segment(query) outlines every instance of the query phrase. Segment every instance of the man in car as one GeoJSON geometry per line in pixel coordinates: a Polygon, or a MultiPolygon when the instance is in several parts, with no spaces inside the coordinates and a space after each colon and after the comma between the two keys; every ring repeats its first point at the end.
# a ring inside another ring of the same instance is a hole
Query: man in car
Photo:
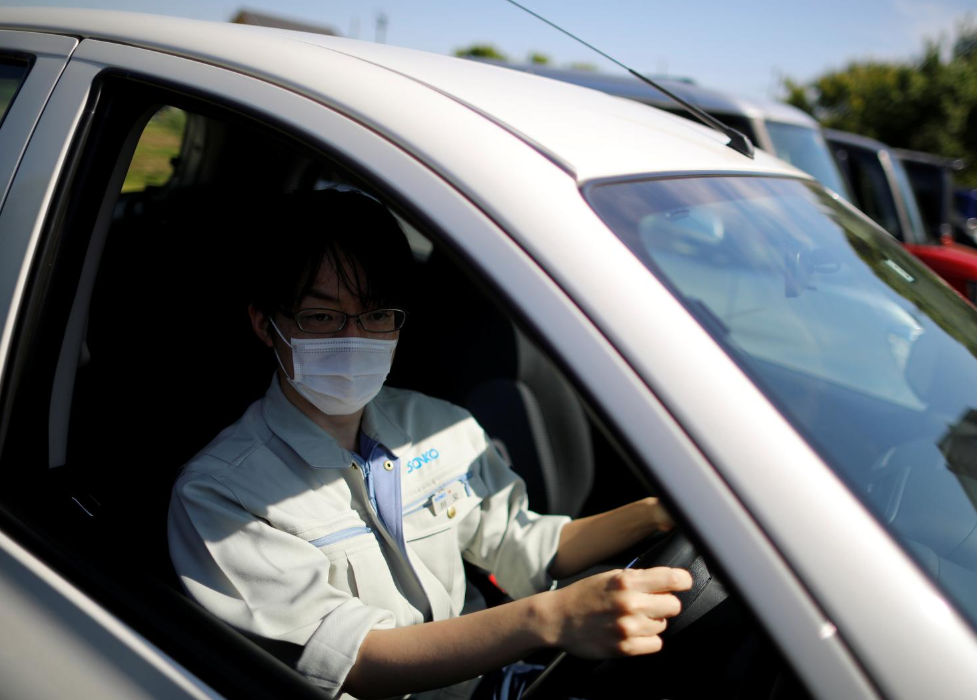
{"type": "MultiPolygon", "coordinates": [[[[600,658],[657,652],[667,619],[680,611],[674,592],[690,588],[687,571],[665,568],[603,572],[552,591],[552,580],[575,575],[673,524],[656,499],[646,498],[600,515],[577,519],[539,515],[528,509],[524,485],[465,409],[421,394],[383,386],[402,327],[412,253],[393,215],[373,198],[355,191],[329,190],[293,196],[251,224],[265,235],[259,270],[248,273],[254,334],[273,352],[278,367],[266,395],[185,466],[174,488],[169,517],[170,554],[188,594],[221,618],[252,635],[302,646],[297,667],[310,681],[335,695],[382,697],[442,688],[443,697],[470,697],[481,674],[508,666],[541,649],[560,647],[579,657],[600,658]],[[493,574],[514,602],[469,612],[463,558],[493,574]]],[[[442,342],[452,342],[451,318],[444,318],[442,342]]],[[[204,364],[208,371],[221,371],[217,352],[204,364]]]]}

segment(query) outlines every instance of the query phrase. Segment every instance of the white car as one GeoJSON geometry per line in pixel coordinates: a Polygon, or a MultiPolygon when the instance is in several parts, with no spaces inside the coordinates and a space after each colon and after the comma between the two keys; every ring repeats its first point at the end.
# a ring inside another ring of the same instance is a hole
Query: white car
{"type": "MultiPolygon", "coordinates": [[[[653,491],[661,495],[710,568],[675,536],[664,546],[687,557],[699,584],[661,654],[592,667],[567,658],[535,694],[543,698],[568,685],[585,697],[972,698],[977,687],[977,313],[872,222],[803,173],[759,151],[753,160],[726,147],[726,137],[681,118],[587,89],[477,63],[339,38],[142,15],[66,10],[2,9],[0,13],[0,465],[0,691],[3,697],[196,698],[323,697],[287,665],[294,649],[244,637],[185,598],[168,563],[164,533],[170,485],[179,467],[261,393],[273,369],[251,333],[243,307],[240,222],[253,201],[276,193],[338,185],[363,188],[391,208],[406,226],[417,262],[402,278],[417,296],[391,381],[466,403],[526,475],[538,511],[590,513],[653,491]]],[[[642,562],[662,562],[660,548],[642,562]]]]}
{"type": "MultiPolygon", "coordinates": [[[[795,107],[779,102],[744,97],[700,85],[690,80],[667,78],[655,78],[655,82],[687,102],[696,106],[744,134],[758,147],[809,173],[826,186],[850,200],[846,182],[832,157],[819,123],[810,115],[795,107]]],[[[579,85],[651,105],[683,116],[687,114],[679,105],[664,94],[631,75],[614,75],[591,70],[565,69],[533,64],[521,65],[501,64],[507,67],[579,85]]]]}

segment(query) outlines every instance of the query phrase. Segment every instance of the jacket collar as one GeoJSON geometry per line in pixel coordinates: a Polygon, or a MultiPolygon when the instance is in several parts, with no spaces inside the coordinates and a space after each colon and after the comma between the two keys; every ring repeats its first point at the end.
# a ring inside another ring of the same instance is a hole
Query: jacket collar
{"type": "MultiPolygon", "coordinates": [[[[286,397],[280,386],[277,371],[263,399],[262,416],[273,433],[295,451],[307,463],[314,468],[347,468],[352,462],[352,454],[340,446],[333,437],[317,425],[286,397]]],[[[360,429],[399,458],[410,448],[412,441],[407,432],[384,411],[379,404],[385,388],[379,396],[366,405],[360,429]]]]}

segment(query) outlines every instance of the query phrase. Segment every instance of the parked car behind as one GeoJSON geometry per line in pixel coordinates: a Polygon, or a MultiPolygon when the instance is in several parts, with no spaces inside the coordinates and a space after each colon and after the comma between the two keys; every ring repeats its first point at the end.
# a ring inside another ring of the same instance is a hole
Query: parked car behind
{"type": "Polygon", "coordinates": [[[957,187],[954,191],[954,216],[960,223],[962,236],[965,238],[964,243],[972,242],[977,246],[977,189],[966,187],[957,187]]]}
{"type": "Polygon", "coordinates": [[[964,160],[944,157],[933,154],[903,149],[892,149],[893,154],[900,160],[907,174],[918,204],[924,223],[932,237],[939,238],[950,236],[959,241],[973,245],[973,238],[968,236],[964,240],[964,223],[956,214],[953,200],[954,192],[953,173],[964,168],[964,160]]]}
{"type": "MultiPolygon", "coordinates": [[[[669,78],[655,78],[663,87],[744,134],[758,147],[807,172],[831,189],[848,198],[847,186],[836,165],[825,142],[820,125],[808,114],[792,106],[777,102],[737,96],[724,91],[701,86],[690,80],[669,78]]],[[[662,93],[630,75],[610,75],[594,71],[553,68],[545,65],[517,65],[503,64],[507,67],[568,82],[647,104],[689,118],[688,114],[662,93]]]]}
{"type": "Polygon", "coordinates": [[[826,136],[841,170],[846,174],[854,203],[947,281],[950,285],[971,302],[977,302],[977,251],[955,242],[951,236],[942,234],[942,224],[927,225],[921,213],[915,192],[903,161],[893,149],[873,139],[840,131],[826,130],[826,136]]]}
{"type": "MultiPolygon", "coordinates": [[[[535,486],[534,507],[540,511],[587,515],[650,493],[663,497],[680,526],[673,542],[697,573],[697,586],[659,654],[593,666],[572,657],[560,665],[576,697],[835,699],[972,698],[977,684],[977,486],[973,437],[977,424],[977,313],[869,219],[805,173],[761,151],[753,160],[727,147],[727,137],[670,114],[580,87],[468,61],[334,37],[126,13],[6,8],[0,11],[0,61],[16,88],[0,133],[0,697],[323,698],[323,693],[291,668],[302,642],[242,634],[188,600],[166,557],[165,524],[169,489],[179,468],[265,391],[276,363],[253,336],[239,289],[250,270],[241,260],[251,203],[286,192],[341,186],[367,191],[404,222],[415,258],[401,280],[415,298],[390,381],[465,405],[535,486]]],[[[283,536],[328,571],[312,587],[337,574],[369,606],[373,588],[342,547],[314,545],[329,508],[283,536]]],[[[421,505],[432,538],[446,536],[448,513],[421,505]]],[[[359,552],[382,560],[381,542],[365,539],[359,552]]],[[[467,575],[459,562],[436,574],[446,581],[467,575]]],[[[673,561],[659,552],[646,565],[673,561]]],[[[241,528],[267,526],[255,516],[241,528]]],[[[303,471],[310,488],[322,477],[303,471]]]]}

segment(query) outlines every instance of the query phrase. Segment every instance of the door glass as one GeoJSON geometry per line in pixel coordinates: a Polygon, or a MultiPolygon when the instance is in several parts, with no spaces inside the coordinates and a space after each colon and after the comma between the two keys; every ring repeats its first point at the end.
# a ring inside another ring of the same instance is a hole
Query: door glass
{"type": "Polygon", "coordinates": [[[921,226],[927,229],[926,233],[931,240],[938,239],[941,232],[941,224],[949,222],[949,217],[945,210],[946,204],[946,179],[950,175],[942,168],[932,164],[894,159],[894,165],[901,163],[905,168],[895,171],[909,181],[920,209],[919,216],[924,222],[921,226]]]}
{"type": "Polygon", "coordinates": [[[20,86],[23,82],[29,69],[29,65],[27,61],[12,59],[0,59],[0,123],[1,123],[20,86]]]}
{"type": "Polygon", "coordinates": [[[858,205],[861,210],[899,240],[905,242],[906,236],[900,224],[895,202],[889,182],[877,153],[873,150],[845,144],[837,144],[836,148],[844,151],[851,181],[853,194],[858,205]]]}

